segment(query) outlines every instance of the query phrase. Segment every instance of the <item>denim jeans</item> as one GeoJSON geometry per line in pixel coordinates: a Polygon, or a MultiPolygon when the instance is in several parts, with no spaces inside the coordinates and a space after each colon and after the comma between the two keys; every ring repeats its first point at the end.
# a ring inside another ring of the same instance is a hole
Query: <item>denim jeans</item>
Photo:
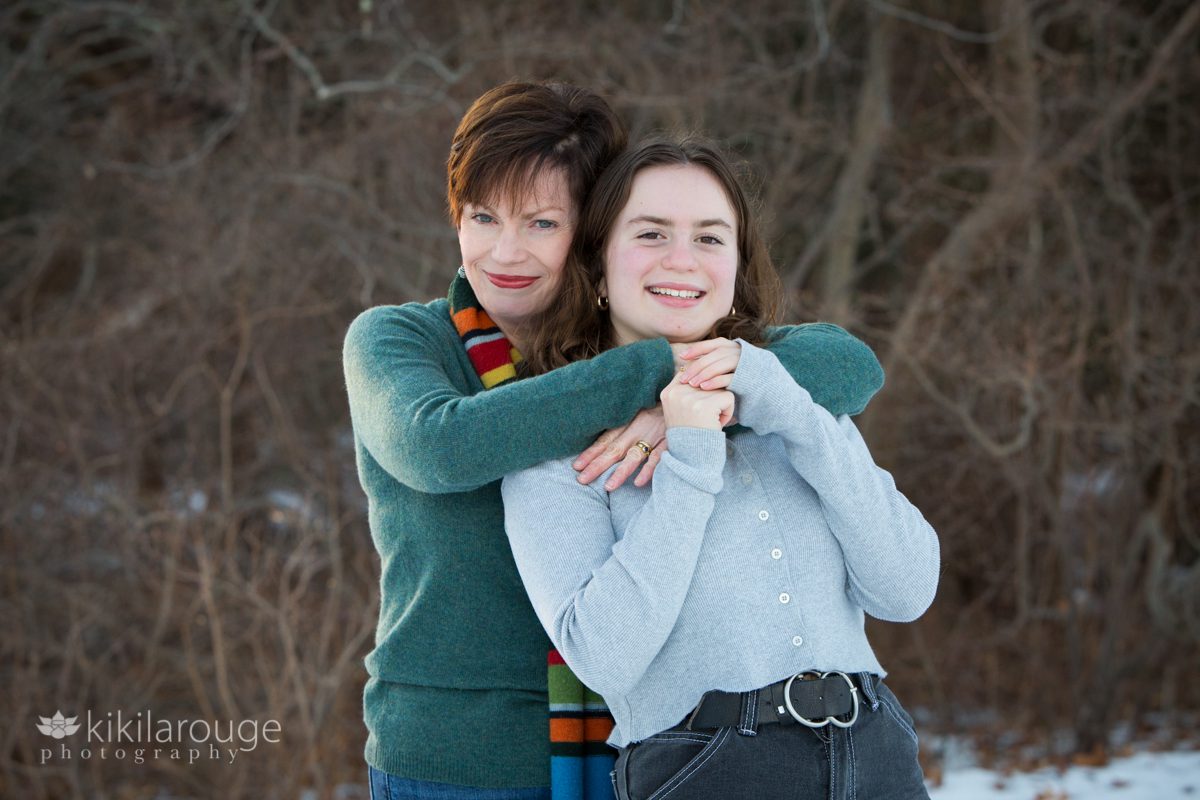
{"type": "Polygon", "coordinates": [[[918,744],[911,718],[885,684],[863,681],[862,709],[853,727],[842,729],[831,725],[814,729],[798,724],[773,724],[722,728],[715,731],[690,731],[682,724],[620,750],[612,778],[619,800],[816,800],[929,800],[917,758],[918,744]]]}
{"type": "Polygon", "coordinates": [[[434,782],[412,780],[392,775],[369,766],[369,784],[371,800],[551,800],[550,787],[509,788],[492,789],[434,782]]]}

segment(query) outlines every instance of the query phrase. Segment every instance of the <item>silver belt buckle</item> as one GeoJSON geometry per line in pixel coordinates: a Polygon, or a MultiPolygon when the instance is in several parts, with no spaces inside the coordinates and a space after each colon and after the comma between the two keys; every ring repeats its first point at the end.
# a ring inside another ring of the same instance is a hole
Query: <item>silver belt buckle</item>
{"type": "Polygon", "coordinates": [[[820,674],[821,679],[834,675],[839,675],[846,681],[850,688],[853,706],[851,718],[844,722],[833,716],[827,716],[824,720],[818,721],[809,719],[802,716],[795,710],[790,694],[790,688],[792,684],[802,673],[791,676],[787,681],[784,688],[784,700],[787,711],[796,721],[810,728],[820,728],[831,724],[840,728],[849,728],[855,723],[859,714],[860,703],[857,692],[857,688],[846,673],[838,671],[831,671],[820,674]]]}

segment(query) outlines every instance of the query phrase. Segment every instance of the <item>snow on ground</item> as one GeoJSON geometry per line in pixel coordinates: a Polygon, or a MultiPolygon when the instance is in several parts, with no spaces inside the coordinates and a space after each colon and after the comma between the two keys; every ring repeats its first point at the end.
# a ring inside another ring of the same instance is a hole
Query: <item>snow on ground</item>
{"type": "Polygon", "coordinates": [[[941,787],[930,788],[931,800],[1174,800],[1179,797],[1200,800],[1200,750],[1169,752],[1140,752],[1124,758],[1116,758],[1104,767],[1074,766],[1062,774],[1056,769],[1006,775],[975,767],[962,766],[946,770],[941,787]]]}

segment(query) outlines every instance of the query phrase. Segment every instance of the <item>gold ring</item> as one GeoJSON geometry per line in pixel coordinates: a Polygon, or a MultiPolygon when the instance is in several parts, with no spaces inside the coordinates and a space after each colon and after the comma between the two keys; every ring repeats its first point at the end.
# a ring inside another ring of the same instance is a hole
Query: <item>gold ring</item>
{"type": "Polygon", "coordinates": [[[640,440],[634,444],[634,447],[640,450],[644,456],[648,457],[653,449],[652,446],[644,441],[640,440]]]}

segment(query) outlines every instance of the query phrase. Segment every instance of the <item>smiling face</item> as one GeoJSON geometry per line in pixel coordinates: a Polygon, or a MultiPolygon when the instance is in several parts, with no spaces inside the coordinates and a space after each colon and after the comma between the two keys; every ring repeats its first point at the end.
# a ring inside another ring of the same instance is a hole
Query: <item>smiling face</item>
{"type": "Polygon", "coordinates": [[[480,304],[502,330],[517,346],[525,323],[548,306],[555,296],[572,239],[577,215],[566,175],[560,168],[541,171],[533,182],[531,190],[514,202],[511,198],[500,198],[485,204],[466,203],[458,229],[461,255],[467,278],[480,304]]]}
{"type": "Polygon", "coordinates": [[[696,165],[647,167],[636,174],[628,199],[609,233],[605,250],[605,276],[599,289],[610,298],[610,318],[618,345],[661,336],[672,342],[699,342],[718,320],[730,313],[739,261],[737,217],[721,184],[707,169],[696,165]]]}

